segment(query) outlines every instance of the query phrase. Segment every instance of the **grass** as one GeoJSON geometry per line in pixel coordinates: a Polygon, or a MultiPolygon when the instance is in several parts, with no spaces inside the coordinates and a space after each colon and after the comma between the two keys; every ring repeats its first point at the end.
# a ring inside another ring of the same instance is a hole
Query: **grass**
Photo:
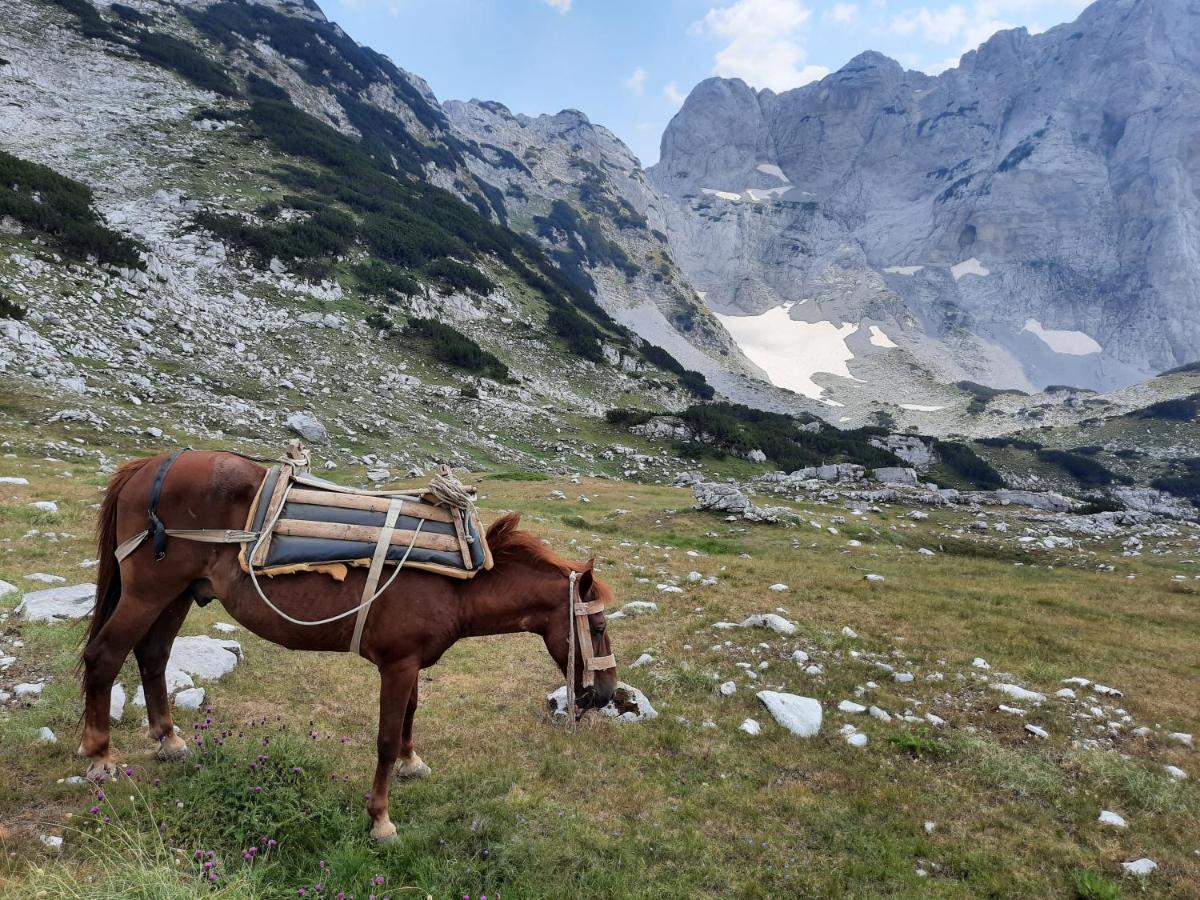
{"type": "MultiPolygon", "coordinates": [[[[1200,813],[1195,752],[1124,730],[1101,749],[1075,749],[1097,723],[1072,718],[1073,707],[1053,699],[1022,718],[1003,714],[970,663],[979,655],[1023,685],[1052,694],[1063,677],[1079,675],[1122,688],[1126,697],[1100,704],[1171,732],[1198,730],[1200,607],[1170,581],[1194,555],[1194,533],[1151,539],[1142,558],[1122,558],[1118,541],[1053,552],[1014,551],[1019,559],[971,553],[962,512],[933,509],[928,520],[912,523],[897,506],[861,517],[818,504],[796,504],[803,522],[847,515],[837,536],[813,527],[752,526],[693,511],[687,491],[608,480],[530,479],[520,472],[484,477],[486,518],[511,507],[526,511],[526,525],[572,558],[594,556],[620,601],[653,599],[660,613],[613,620],[611,628],[624,679],[644,690],[662,714],[653,722],[626,726],[588,718],[575,736],[551,724],[543,697],[559,683],[538,639],[526,635],[462,641],[423,677],[415,737],[433,777],[393,788],[391,805],[400,840],[384,848],[370,844],[362,806],[373,769],[377,679],[371,666],[343,655],[288,653],[240,630],[246,661],[220,683],[206,685],[213,713],[178,720],[198,751],[186,765],[154,762],[133,706],[113,733],[119,759],[135,773],[105,789],[105,799],[62,780],[83,770],[73,755],[80,709],[72,669],[80,626],[5,622],[0,650],[22,639],[17,662],[0,683],[47,678],[44,696],[0,715],[0,897],[260,897],[330,896],[450,897],[1033,897],[1188,896],[1200,875],[1195,840],[1200,813]],[[783,733],[753,697],[765,685],[817,697],[827,716],[820,736],[804,741],[783,733]],[[936,712],[945,727],[844,715],[835,708],[858,689],[891,714],[936,712]],[[710,627],[778,607],[799,627],[795,636],[710,627]],[[1149,855],[1161,868],[1144,881],[1123,878],[1119,863],[1149,855]],[[1131,827],[1118,833],[1095,824],[1100,808],[1121,812],[1131,827]],[[866,749],[851,749],[837,732],[848,721],[870,736],[866,749]],[[794,648],[806,650],[826,674],[809,677],[789,658],[794,648]],[[1161,772],[1168,762],[1192,772],[1192,781],[1175,783],[1161,772]],[[884,661],[917,677],[900,685],[876,665],[884,661]],[[953,539],[959,551],[921,558],[914,547],[939,548],[953,539]],[[747,716],[764,725],[758,738],[736,730],[747,716]],[[1045,742],[1023,733],[1028,720],[1051,732],[1045,742]],[[707,588],[686,580],[692,570],[720,579],[707,588]],[[61,851],[40,844],[41,834],[64,835],[61,851]],[[58,744],[36,743],[42,725],[57,732],[58,744]],[[720,698],[714,686],[735,680],[737,694],[720,698]],[[659,593],[655,584],[676,581],[684,594],[659,593]],[[886,583],[865,583],[863,571],[881,572],[886,583]],[[643,651],[656,662],[626,668],[643,651]]],[[[88,455],[55,461],[18,444],[0,472],[29,478],[29,487],[0,486],[0,578],[19,585],[34,570],[80,580],[102,476],[88,455]],[[34,499],[57,499],[61,511],[53,522],[34,522],[27,504],[34,499]],[[55,541],[24,536],[32,529],[56,532],[55,541]]],[[[191,611],[184,634],[204,633],[226,614],[216,604],[191,611]]],[[[1016,508],[995,514],[1011,523],[1009,548],[1022,524],[1016,508]]],[[[138,678],[131,661],[119,679],[132,695],[138,678]]]]}

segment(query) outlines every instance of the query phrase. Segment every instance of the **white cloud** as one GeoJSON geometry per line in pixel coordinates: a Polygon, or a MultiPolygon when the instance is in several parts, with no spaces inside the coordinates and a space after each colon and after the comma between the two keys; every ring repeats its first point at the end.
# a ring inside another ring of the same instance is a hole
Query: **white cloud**
{"type": "Polygon", "coordinates": [[[675,106],[681,106],[686,99],[686,94],[680,91],[675,81],[671,81],[664,86],[663,91],[663,95],[675,106]]]}
{"type": "Polygon", "coordinates": [[[643,67],[638,66],[624,83],[627,88],[636,95],[643,95],[645,86],[648,75],[647,71],[643,67]]]}
{"type": "Polygon", "coordinates": [[[790,89],[823,77],[829,70],[824,67],[806,64],[806,53],[797,33],[809,20],[811,13],[800,0],[737,0],[729,5],[713,8],[693,27],[693,31],[715,35],[725,40],[725,46],[716,54],[713,73],[720,76],[741,78],[753,86],[778,91],[790,89]]]}
{"type": "Polygon", "coordinates": [[[572,7],[573,0],[543,0],[547,5],[558,10],[560,14],[564,14],[570,11],[572,7]]]}
{"type": "Polygon", "coordinates": [[[859,13],[859,6],[855,3],[843,3],[839,2],[834,4],[825,14],[825,17],[828,21],[841,24],[849,24],[857,20],[859,13]]]}

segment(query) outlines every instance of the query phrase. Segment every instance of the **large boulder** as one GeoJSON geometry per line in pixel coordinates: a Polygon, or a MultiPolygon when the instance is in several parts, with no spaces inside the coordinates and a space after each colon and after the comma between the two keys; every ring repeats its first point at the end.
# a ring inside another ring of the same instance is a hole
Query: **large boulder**
{"type": "Polygon", "coordinates": [[[325,427],[312,413],[302,412],[294,412],[288,416],[285,422],[286,427],[311,444],[328,444],[330,439],[325,427]]]}
{"type": "Polygon", "coordinates": [[[757,697],[780,725],[793,734],[802,737],[813,737],[819,732],[822,722],[822,708],[820,702],[813,698],[802,697],[794,694],[765,690],[757,693],[757,697]]]}
{"type": "MultiPolygon", "coordinates": [[[[659,714],[640,690],[623,682],[619,682],[611,702],[597,711],[603,715],[624,722],[644,721],[657,718],[659,714]]],[[[567,689],[564,684],[547,696],[547,706],[554,717],[566,717],[567,689]]]]}
{"type": "Polygon", "coordinates": [[[32,621],[49,621],[74,620],[82,618],[91,612],[95,603],[96,585],[89,583],[58,587],[26,593],[14,612],[32,621]]]}

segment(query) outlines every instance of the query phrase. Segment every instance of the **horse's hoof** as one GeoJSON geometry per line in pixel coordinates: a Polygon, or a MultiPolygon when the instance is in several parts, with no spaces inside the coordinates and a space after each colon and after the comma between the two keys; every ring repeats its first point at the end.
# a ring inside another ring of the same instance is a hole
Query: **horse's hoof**
{"type": "Polygon", "coordinates": [[[431,768],[418,756],[414,755],[410,760],[402,760],[397,766],[394,773],[396,778],[405,779],[417,779],[424,778],[431,775],[431,768]]]}
{"type": "Polygon", "coordinates": [[[395,840],[397,832],[396,826],[388,819],[383,822],[378,822],[373,825],[370,831],[371,838],[377,842],[383,844],[390,843],[395,840]]]}
{"type": "Polygon", "coordinates": [[[186,759],[190,754],[190,749],[185,741],[173,734],[162,740],[158,749],[155,754],[156,758],[162,761],[180,761],[186,759]]]}
{"type": "Polygon", "coordinates": [[[118,772],[118,767],[111,759],[92,761],[85,776],[88,781],[98,784],[103,783],[117,776],[118,772]]]}

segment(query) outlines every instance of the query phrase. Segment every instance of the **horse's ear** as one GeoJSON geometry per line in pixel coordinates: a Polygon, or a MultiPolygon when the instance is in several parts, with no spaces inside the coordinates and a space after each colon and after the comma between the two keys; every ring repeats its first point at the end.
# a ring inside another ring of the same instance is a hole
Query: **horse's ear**
{"type": "Polygon", "coordinates": [[[578,578],[577,587],[579,597],[586,597],[593,587],[594,575],[594,558],[586,563],[578,578]]]}

